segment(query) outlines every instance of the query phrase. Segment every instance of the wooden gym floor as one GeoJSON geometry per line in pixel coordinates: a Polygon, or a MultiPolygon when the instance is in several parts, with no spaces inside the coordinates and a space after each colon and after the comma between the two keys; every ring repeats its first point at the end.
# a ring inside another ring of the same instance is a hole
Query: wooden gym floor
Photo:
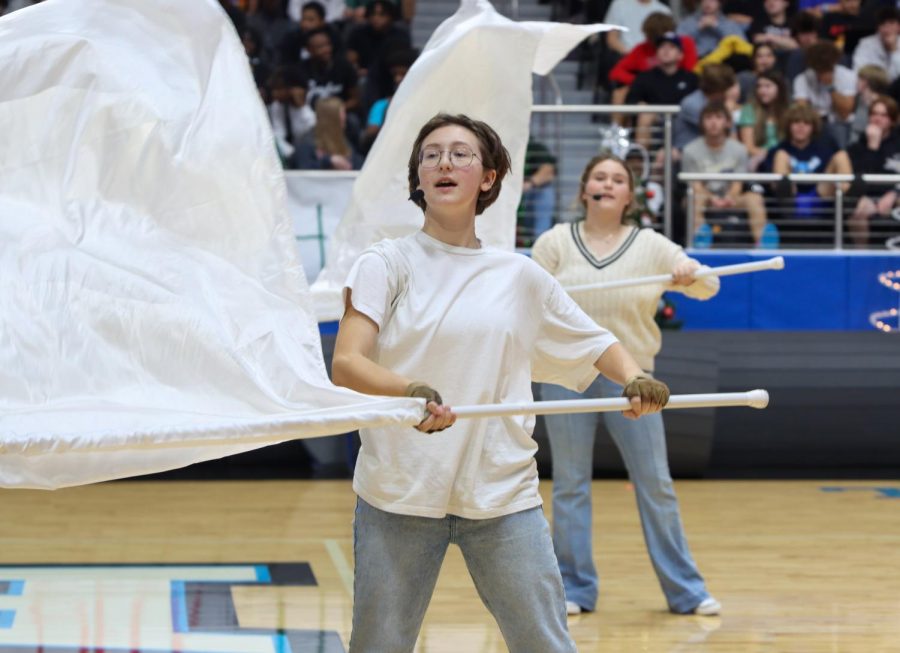
{"type": "MultiPolygon", "coordinates": [[[[50,492],[0,490],[0,652],[113,652],[250,653],[340,653],[349,642],[352,580],[351,522],[355,498],[347,481],[153,482],[128,481],[50,492]]],[[[689,543],[711,591],[725,606],[721,618],[669,615],[645,552],[631,488],[625,481],[599,481],[594,483],[595,555],[601,575],[601,598],[597,612],[569,619],[580,653],[713,651],[724,653],[775,652],[815,653],[900,651],[900,482],[677,481],[689,543]]],[[[457,548],[451,547],[417,647],[421,653],[488,653],[506,650],[499,632],[477,596],[457,548]]],[[[541,492],[549,499],[550,485],[544,484],[541,492]]]]}

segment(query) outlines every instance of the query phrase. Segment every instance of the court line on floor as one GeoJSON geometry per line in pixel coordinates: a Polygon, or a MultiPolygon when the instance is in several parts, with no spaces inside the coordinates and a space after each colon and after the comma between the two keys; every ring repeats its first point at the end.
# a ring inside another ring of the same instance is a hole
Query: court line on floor
{"type": "Polygon", "coordinates": [[[324,540],[325,547],[329,554],[343,584],[348,596],[353,597],[353,572],[349,564],[340,547],[338,540],[331,539],[324,540]]]}

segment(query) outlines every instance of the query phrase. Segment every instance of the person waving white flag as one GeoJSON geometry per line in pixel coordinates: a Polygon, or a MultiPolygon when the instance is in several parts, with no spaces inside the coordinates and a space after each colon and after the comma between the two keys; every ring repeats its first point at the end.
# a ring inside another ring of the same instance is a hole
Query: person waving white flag
{"type": "Polygon", "coordinates": [[[0,487],[54,488],[170,469],[288,439],[346,432],[370,423],[418,423],[424,402],[417,399],[370,397],[332,386],[325,372],[319,336],[287,213],[284,180],[265,113],[236,33],[216,0],[49,0],[0,19],[0,269],[0,487]]]}
{"type": "Polygon", "coordinates": [[[437,113],[463,113],[494,126],[510,153],[513,173],[504,184],[499,199],[478,218],[477,233],[483,244],[506,249],[514,248],[516,210],[521,193],[523,167],[532,103],[532,73],[545,75],[589,34],[612,28],[604,25],[578,25],[548,22],[515,22],[498,14],[487,0],[462,0],[459,10],[437,28],[392,98],[384,124],[354,186],[352,199],[330,242],[326,264],[312,288],[317,316],[320,321],[338,320],[344,311],[341,290],[354,260],[366,247],[382,239],[404,236],[422,227],[422,211],[408,200],[407,163],[417,128],[437,113]]]}

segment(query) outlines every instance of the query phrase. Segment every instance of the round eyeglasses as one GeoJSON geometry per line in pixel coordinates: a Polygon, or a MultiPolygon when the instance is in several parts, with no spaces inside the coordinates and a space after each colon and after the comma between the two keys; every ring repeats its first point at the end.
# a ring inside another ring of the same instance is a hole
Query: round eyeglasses
{"type": "Polygon", "coordinates": [[[446,152],[449,160],[453,167],[458,168],[466,168],[470,166],[475,158],[480,158],[469,147],[462,145],[457,145],[446,151],[435,147],[427,147],[422,150],[420,156],[420,164],[425,169],[433,169],[439,166],[443,154],[446,152]]]}

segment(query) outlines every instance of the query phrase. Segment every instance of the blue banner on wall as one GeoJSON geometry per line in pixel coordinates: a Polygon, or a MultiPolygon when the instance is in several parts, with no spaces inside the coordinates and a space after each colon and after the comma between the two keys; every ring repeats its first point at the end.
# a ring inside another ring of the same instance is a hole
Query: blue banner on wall
{"type": "MultiPolygon", "coordinates": [[[[872,313],[898,307],[900,294],[880,283],[878,277],[881,273],[900,270],[900,255],[872,253],[785,253],[785,270],[767,271],[723,277],[721,291],[716,297],[704,302],[689,299],[678,293],[668,293],[675,306],[678,319],[684,322],[684,330],[873,330],[868,318],[872,313]]],[[[708,266],[715,267],[771,258],[771,252],[757,254],[750,252],[694,252],[690,254],[708,266]]]]}

